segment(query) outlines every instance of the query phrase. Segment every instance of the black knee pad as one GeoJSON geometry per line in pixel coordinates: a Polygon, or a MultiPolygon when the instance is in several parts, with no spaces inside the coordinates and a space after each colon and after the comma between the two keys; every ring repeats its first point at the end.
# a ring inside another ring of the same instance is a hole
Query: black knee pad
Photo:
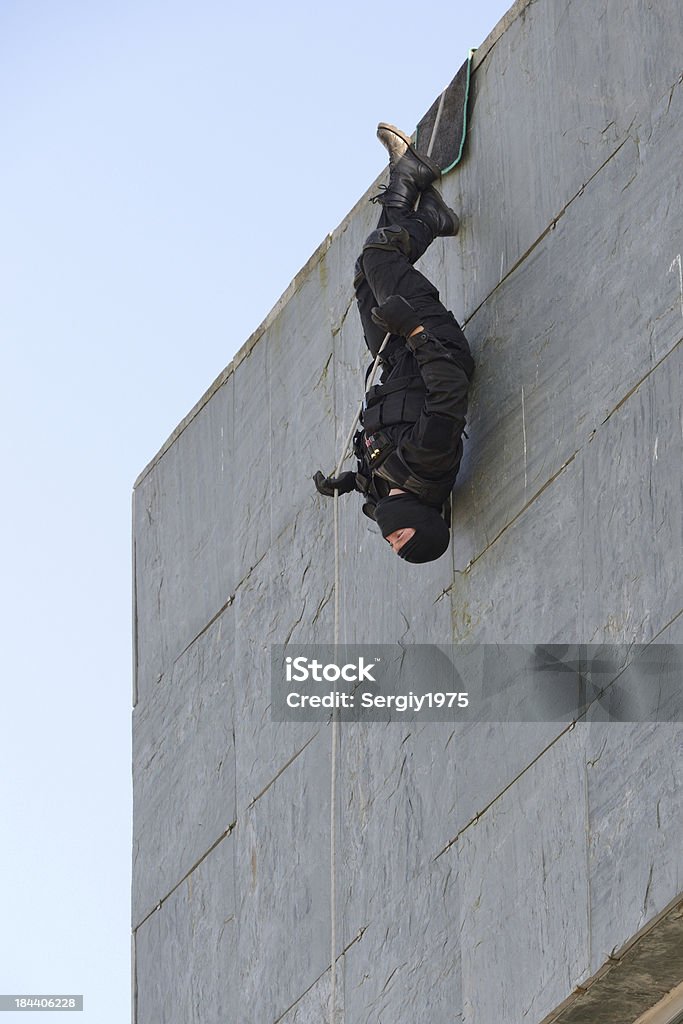
{"type": "Polygon", "coordinates": [[[367,249],[378,249],[398,252],[406,256],[410,255],[410,237],[406,229],[397,225],[388,225],[372,232],[366,239],[363,248],[363,252],[367,249]]]}

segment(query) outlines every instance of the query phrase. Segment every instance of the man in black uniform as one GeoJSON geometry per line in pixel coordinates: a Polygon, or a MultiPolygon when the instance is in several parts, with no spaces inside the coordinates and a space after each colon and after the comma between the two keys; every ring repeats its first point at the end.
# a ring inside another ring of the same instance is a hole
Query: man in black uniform
{"type": "Polygon", "coordinates": [[[419,563],[437,559],[447,550],[450,533],[450,495],[462,457],[468,386],[474,367],[467,340],[453,315],[440,303],[438,290],[413,266],[436,237],[456,235],[460,221],[431,186],[441,172],[428,158],[418,155],[407,136],[392,125],[380,124],[376,133],[390,153],[390,180],[387,189],[376,199],[383,207],[378,227],[366,240],[355,268],[354,287],[366,343],[374,358],[388,332],[391,336],[380,357],[383,369],[380,384],[368,389],[361,418],[362,428],[354,438],[354,452],[358,459],[358,471],[326,478],[320,470],[314,478],[319,493],[329,496],[359,489],[366,497],[362,510],[377,521],[383,536],[404,560],[419,563]]]}

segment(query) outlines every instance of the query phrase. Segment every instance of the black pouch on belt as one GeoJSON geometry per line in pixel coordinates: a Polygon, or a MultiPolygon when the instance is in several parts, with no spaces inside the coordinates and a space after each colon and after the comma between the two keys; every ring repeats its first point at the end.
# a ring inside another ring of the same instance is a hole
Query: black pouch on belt
{"type": "Polygon", "coordinates": [[[395,450],[395,445],[388,435],[380,431],[377,431],[372,434],[365,434],[363,441],[365,448],[365,457],[372,470],[376,469],[388,456],[391,452],[395,450]]]}

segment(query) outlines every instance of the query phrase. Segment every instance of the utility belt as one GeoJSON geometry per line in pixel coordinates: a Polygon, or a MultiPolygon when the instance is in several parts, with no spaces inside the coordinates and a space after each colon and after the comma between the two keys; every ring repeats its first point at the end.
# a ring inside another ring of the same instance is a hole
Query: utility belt
{"type": "Polygon", "coordinates": [[[359,430],[354,437],[354,450],[357,457],[369,467],[374,473],[382,463],[397,447],[387,433],[376,431],[372,434],[364,430],[359,430]]]}
{"type": "Polygon", "coordinates": [[[389,435],[381,431],[369,434],[365,431],[358,431],[354,438],[354,451],[359,460],[369,468],[372,474],[376,474],[393,486],[401,488],[409,491],[427,504],[439,506],[444,502],[444,482],[427,481],[415,475],[399,455],[396,445],[389,435]]]}

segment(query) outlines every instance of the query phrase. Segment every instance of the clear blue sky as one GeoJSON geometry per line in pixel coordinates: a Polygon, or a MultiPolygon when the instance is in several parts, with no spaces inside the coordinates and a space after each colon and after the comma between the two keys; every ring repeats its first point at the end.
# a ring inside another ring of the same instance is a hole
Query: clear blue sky
{"type": "Polygon", "coordinates": [[[266,314],[324,236],[337,225],[387,163],[375,134],[377,120],[390,120],[409,131],[509,7],[507,0],[421,4],[347,1],[333,5],[216,2],[204,0],[0,0],[0,212],[3,468],[2,721],[0,764],[2,907],[0,913],[0,993],[84,993],[83,1024],[122,1024],[130,1014],[131,676],[130,496],[134,478],[266,314]]]}

